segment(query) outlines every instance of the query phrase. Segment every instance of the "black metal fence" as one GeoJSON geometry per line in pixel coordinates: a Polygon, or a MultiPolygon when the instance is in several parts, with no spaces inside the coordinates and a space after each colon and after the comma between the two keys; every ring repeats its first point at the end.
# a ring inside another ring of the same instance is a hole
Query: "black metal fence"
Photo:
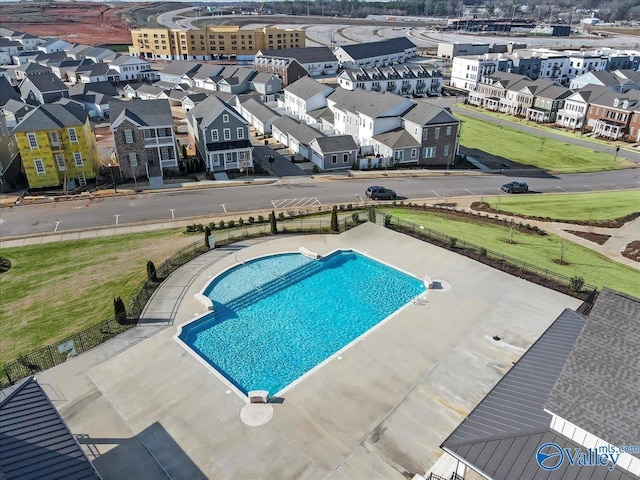
{"type": "Polygon", "coordinates": [[[390,215],[386,217],[385,224],[389,227],[437,245],[451,250],[519,277],[583,300],[594,298],[593,292],[597,290],[596,286],[585,283],[579,278],[566,276],[537,266],[521,260],[488,249],[408,221],[390,215]]]}
{"type": "MultiPolygon", "coordinates": [[[[5,364],[3,368],[6,379],[11,384],[21,379],[65,362],[68,358],[91,349],[136,325],[147,303],[157,288],[173,271],[209,250],[205,244],[204,238],[203,238],[180,250],[156,267],[157,282],[145,280],[136,293],[126,304],[127,317],[120,324],[115,318],[111,318],[77,333],[60,341],[31,352],[5,364]]],[[[212,232],[217,247],[248,238],[259,237],[271,234],[270,223],[249,224],[212,232]]],[[[321,218],[291,218],[277,220],[278,233],[326,232],[330,230],[330,220],[321,218]]],[[[351,217],[340,218],[339,227],[342,232],[356,224],[351,217]]],[[[4,387],[5,380],[0,377],[0,388],[4,387]]]]}

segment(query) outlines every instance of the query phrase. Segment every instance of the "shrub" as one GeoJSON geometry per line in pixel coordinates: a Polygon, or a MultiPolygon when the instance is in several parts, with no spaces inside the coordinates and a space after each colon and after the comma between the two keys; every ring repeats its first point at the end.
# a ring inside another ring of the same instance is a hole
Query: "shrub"
{"type": "Polygon", "coordinates": [[[230,220],[229,222],[228,220],[228,227],[231,228],[235,227],[235,222],[234,220],[230,220]]]}
{"type": "Polygon", "coordinates": [[[251,224],[255,223],[255,218],[253,216],[249,216],[248,219],[249,224],[251,224]]]}
{"type": "Polygon", "coordinates": [[[205,245],[207,249],[210,249],[210,245],[209,238],[211,234],[211,229],[207,226],[204,231],[204,239],[205,245]]]}
{"type": "Polygon", "coordinates": [[[387,227],[391,224],[391,220],[392,218],[390,214],[386,214],[384,217],[384,226],[387,227]]]}
{"type": "Polygon", "coordinates": [[[219,227],[221,228],[225,228],[225,224],[224,220],[221,220],[219,223],[219,227]]]}
{"type": "Polygon", "coordinates": [[[397,206],[397,202],[395,200],[392,202],[392,206],[395,207],[397,206]]]}
{"type": "Polygon", "coordinates": [[[314,165],[312,169],[312,173],[319,173],[320,171],[319,167],[316,165],[314,165]]]}
{"type": "Polygon", "coordinates": [[[354,212],[351,217],[354,222],[357,223],[359,222],[359,216],[358,212],[354,212]]]}
{"type": "Polygon", "coordinates": [[[581,291],[583,287],[585,282],[583,277],[575,276],[570,279],[570,287],[571,291],[575,292],[579,292],[581,291]]]}
{"type": "Polygon", "coordinates": [[[404,201],[401,200],[399,203],[399,204],[401,207],[404,206],[404,201]]]}
{"type": "Polygon", "coordinates": [[[376,215],[375,208],[373,207],[369,207],[368,212],[368,220],[373,223],[377,222],[376,221],[376,215]]]}
{"type": "Polygon", "coordinates": [[[146,265],[148,279],[153,282],[158,282],[156,268],[153,262],[149,260],[146,265]]]}
{"type": "Polygon", "coordinates": [[[331,231],[336,232],[340,231],[339,230],[338,220],[337,213],[337,208],[335,205],[332,207],[331,216],[331,231]]]}
{"type": "Polygon", "coordinates": [[[0,257],[0,273],[3,273],[7,271],[11,268],[11,261],[8,259],[4,257],[0,257]]]}
{"type": "Polygon", "coordinates": [[[275,213],[273,210],[270,215],[270,228],[271,234],[277,234],[278,232],[275,213]]]}
{"type": "Polygon", "coordinates": [[[208,226],[211,230],[214,230],[216,227],[216,223],[214,222],[210,222],[208,226]]]}
{"type": "Polygon", "coordinates": [[[479,254],[484,257],[486,257],[487,256],[487,252],[486,248],[482,247],[481,249],[480,247],[479,254]]]}
{"type": "Polygon", "coordinates": [[[338,208],[339,208],[340,211],[342,211],[346,208],[345,207],[343,204],[340,204],[338,208]]]}
{"type": "Polygon", "coordinates": [[[126,308],[123,301],[120,297],[114,297],[114,316],[117,322],[122,325],[126,323],[126,308]]]}
{"type": "Polygon", "coordinates": [[[348,209],[346,210],[352,210],[353,206],[351,203],[349,203],[346,208],[348,209]]]}
{"type": "Polygon", "coordinates": [[[283,220],[285,219],[285,215],[284,212],[279,212],[278,217],[279,220],[283,220]]]}
{"type": "Polygon", "coordinates": [[[454,237],[450,237],[449,240],[449,246],[452,250],[453,249],[456,247],[458,239],[454,237]]]}
{"type": "Polygon", "coordinates": [[[265,221],[264,216],[260,215],[258,217],[258,223],[263,223],[265,221]]]}
{"type": "Polygon", "coordinates": [[[245,225],[244,224],[244,220],[241,216],[238,221],[238,225],[241,226],[245,225]]]}

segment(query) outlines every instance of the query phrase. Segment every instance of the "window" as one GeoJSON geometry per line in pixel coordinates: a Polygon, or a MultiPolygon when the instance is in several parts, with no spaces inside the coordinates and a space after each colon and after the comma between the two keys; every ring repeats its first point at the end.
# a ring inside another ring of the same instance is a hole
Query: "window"
{"type": "Polygon", "coordinates": [[[52,146],[58,146],[59,144],[59,137],[57,132],[50,132],[50,142],[52,146]]]}
{"type": "Polygon", "coordinates": [[[434,133],[434,135],[435,139],[439,139],[440,133],[440,127],[436,127],[434,133]]]}
{"type": "Polygon", "coordinates": [[[244,139],[244,129],[242,127],[238,127],[237,130],[237,138],[240,139],[244,139]]]}
{"type": "Polygon", "coordinates": [[[39,147],[35,133],[28,133],[27,136],[30,148],[33,149],[38,149],[39,147]]]}
{"type": "Polygon", "coordinates": [[[170,159],[169,152],[169,147],[161,147],[160,152],[161,156],[161,160],[165,161],[170,159]]]}
{"type": "Polygon", "coordinates": [[[129,154],[129,158],[130,166],[132,167],[136,167],[138,164],[137,158],[137,154],[133,152],[130,152],[129,154]]]}
{"type": "Polygon", "coordinates": [[[424,128],[422,132],[422,140],[427,140],[428,138],[428,132],[427,128],[424,128]]]}
{"type": "Polygon", "coordinates": [[[447,136],[451,135],[452,129],[452,127],[451,126],[447,126],[446,129],[446,134],[447,136]]]}
{"type": "Polygon", "coordinates": [[[59,171],[64,171],[66,170],[66,166],[64,156],[63,154],[56,154],[55,157],[56,163],[59,171]]]}
{"type": "Polygon", "coordinates": [[[223,137],[225,141],[230,140],[231,140],[231,135],[230,130],[229,128],[225,128],[224,130],[223,128],[223,137]]]}
{"type": "Polygon", "coordinates": [[[411,151],[411,158],[416,158],[417,154],[417,149],[415,148],[414,147],[411,151]]]}
{"type": "Polygon", "coordinates": [[[216,129],[212,129],[211,132],[212,141],[217,142],[215,141],[219,141],[219,137],[218,130],[216,129]]]}
{"type": "Polygon", "coordinates": [[[36,171],[36,174],[39,175],[45,174],[45,170],[44,166],[43,161],[42,159],[35,159],[34,162],[35,167],[36,171]]]}
{"type": "Polygon", "coordinates": [[[229,115],[227,114],[223,114],[223,123],[228,123],[229,121],[229,115]]]}
{"type": "Polygon", "coordinates": [[[131,144],[134,142],[133,133],[131,129],[125,129],[124,131],[125,141],[127,144],[131,144]]]}
{"type": "Polygon", "coordinates": [[[332,154],[331,163],[333,164],[337,164],[337,154],[332,154]]]}
{"type": "Polygon", "coordinates": [[[344,153],[343,156],[343,163],[348,163],[349,159],[349,155],[348,153],[344,153]]]}
{"type": "Polygon", "coordinates": [[[75,128],[69,128],[68,131],[69,138],[72,143],[78,143],[78,140],[75,128]]]}
{"type": "Polygon", "coordinates": [[[444,157],[447,157],[449,154],[449,145],[445,145],[444,147],[444,151],[443,153],[444,157]]]}
{"type": "Polygon", "coordinates": [[[81,167],[85,166],[83,164],[82,154],[78,152],[76,152],[72,154],[75,162],[75,166],[77,167],[81,167]]]}
{"type": "Polygon", "coordinates": [[[402,161],[404,158],[404,150],[395,150],[394,153],[394,160],[397,161],[402,161]]]}
{"type": "Polygon", "coordinates": [[[423,151],[423,158],[434,158],[436,153],[436,147],[425,147],[423,151]]]}

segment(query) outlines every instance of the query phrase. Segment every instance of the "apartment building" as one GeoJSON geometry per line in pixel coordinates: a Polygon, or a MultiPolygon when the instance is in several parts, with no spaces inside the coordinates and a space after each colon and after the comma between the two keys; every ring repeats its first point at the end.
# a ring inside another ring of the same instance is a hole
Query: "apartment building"
{"type": "Polygon", "coordinates": [[[131,30],[132,44],[129,48],[131,55],[152,59],[177,60],[215,60],[223,58],[235,58],[239,60],[249,60],[260,50],[296,48],[305,47],[305,31],[301,29],[283,29],[275,27],[249,28],[241,28],[237,25],[211,25],[203,29],[187,30],[178,30],[163,28],[145,28],[131,30]]]}
{"type": "Polygon", "coordinates": [[[410,65],[405,64],[386,67],[378,67],[370,69],[345,69],[338,76],[339,86],[347,90],[354,90],[358,88],[370,91],[376,91],[380,93],[388,92],[403,95],[415,95],[419,96],[440,94],[442,90],[443,77],[442,72],[435,68],[418,65],[410,65]]]}

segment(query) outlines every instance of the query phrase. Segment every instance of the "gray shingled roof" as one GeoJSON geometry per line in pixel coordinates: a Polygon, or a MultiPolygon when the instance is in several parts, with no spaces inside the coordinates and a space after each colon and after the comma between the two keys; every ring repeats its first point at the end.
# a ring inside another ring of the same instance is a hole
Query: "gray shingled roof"
{"type": "Polygon", "coordinates": [[[119,123],[122,117],[125,116],[139,124],[149,126],[154,126],[173,125],[173,118],[171,112],[169,101],[165,99],[154,99],[152,100],[135,100],[126,102],[115,100],[109,102],[109,107],[111,122],[112,125],[119,123]]]}
{"type": "Polygon", "coordinates": [[[10,84],[4,76],[0,76],[0,107],[5,105],[9,100],[15,100],[20,101],[21,99],[20,95],[16,91],[10,84]]]}
{"type": "Polygon", "coordinates": [[[171,75],[180,76],[186,73],[193,72],[200,68],[201,68],[202,64],[196,62],[182,61],[174,61],[163,67],[160,73],[165,74],[171,75]]]}
{"type": "Polygon", "coordinates": [[[336,107],[340,109],[355,113],[358,112],[372,118],[376,118],[385,115],[385,113],[399,104],[407,103],[407,111],[412,102],[401,96],[392,93],[386,92],[382,94],[372,91],[368,91],[361,89],[350,91],[344,96],[336,102],[336,107]]]}
{"type": "Polygon", "coordinates": [[[298,122],[290,117],[283,116],[272,122],[272,126],[281,132],[290,134],[295,139],[306,146],[315,138],[323,137],[326,135],[306,124],[298,122]]]}
{"type": "Polygon", "coordinates": [[[333,91],[332,87],[318,82],[307,76],[306,76],[299,79],[295,82],[287,86],[284,90],[294,95],[299,98],[308,99],[323,91],[333,91]]]}
{"type": "Polygon", "coordinates": [[[309,63],[336,62],[337,60],[330,48],[326,47],[308,47],[304,48],[294,48],[280,49],[260,50],[261,57],[287,58],[296,59],[300,64],[309,63]]]}
{"type": "Polygon", "coordinates": [[[630,90],[625,93],[610,91],[592,100],[590,105],[605,106],[610,108],[616,108],[623,109],[623,101],[629,101],[626,110],[631,111],[635,110],[638,106],[640,102],[640,90],[630,90]],[[617,99],[619,102],[618,106],[614,107],[614,104],[617,99]]]}
{"type": "Polygon", "coordinates": [[[403,52],[407,49],[416,48],[415,44],[405,37],[398,38],[375,42],[358,44],[341,46],[341,47],[349,56],[355,60],[370,58],[385,55],[403,52]]]}
{"type": "Polygon", "coordinates": [[[323,154],[330,153],[343,152],[356,150],[359,149],[351,135],[337,135],[339,136],[319,137],[315,139],[320,150],[323,154]]]}
{"type": "Polygon", "coordinates": [[[605,288],[600,294],[589,316],[587,324],[571,353],[545,405],[548,410],[592,433],[598,437],[614,445],[637,445],[640,439],[640,299],[605,288]]]}
{"type": "Polygon", "coordinates": [[[420,125],[431,125],[444,124],[459,123],[459,121],[449,110],[427,102],[420,101],[410,110],[401,116],[405,119],[420,125]]]}
{"type": "Polygon", "coordinates": [[[199,103],[187,113],[187,119],[195,118],[198,124],[202,127],[207,127],[217,119],[223,112],[227,112],[235,116],[243,122],[246,123],[243,117],[240,116],[233,107],[228,104],[216,95],[211,95],[199,103]]]}
{"type": "Polygon", "coordinates": [[[7,480],[63,479],[68,480],[98,479],[97,475],[75,439],[51,402],[34,378],[30,377],[11,387],[0,392],[0,478],[7,480]]]}
{"type": "Polygon", "coordinates": [[[44,104],[28,113],[23,119],[11,132],[29,132],[45,130],[59,130],[66,127],[80,126],[85,124],[87,117],[86,112],[80,107],[76,105],[44,104]]]}
{"type": "Polygon", "coordinates": [[[373,138],[380,143],[393,149],[416,147],[420,147],[422,145],[416,139],[403,128],[398,128],[393,130],[380,134],[374,136],[373,138]]]}
{"type": "Polygon", "coordinates": [[[242,101],[242,106],[255,117],[263,123],[274,117],[274,116],[279,117],[280,115],[276,112],[254,98],[250,98],[243,102],[242,101]]]}

